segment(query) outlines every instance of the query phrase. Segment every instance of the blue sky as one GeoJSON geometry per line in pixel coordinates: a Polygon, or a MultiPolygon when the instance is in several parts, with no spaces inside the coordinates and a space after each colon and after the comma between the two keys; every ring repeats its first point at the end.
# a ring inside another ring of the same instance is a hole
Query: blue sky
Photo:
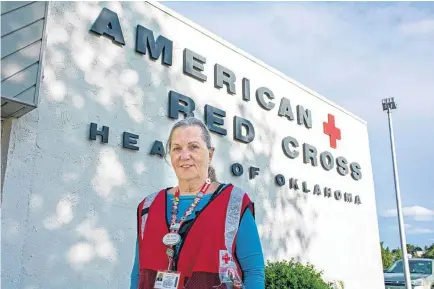
{"type": "Polygon", "coordinates": [[[384,2],[380,3],[334,2],[269,2],[161,2],[163,4],[301,83],[314,90],[366,120],[368,124],[381,240],[388,246],[394,248],[399,246],[399,239],[387,118],[381,107],[381,98],[394,97],[399,107],[393,116],[398,165],[406,231],[407,243],[423,246],[434,242],[434,19],[434,3],[384,2]]]}

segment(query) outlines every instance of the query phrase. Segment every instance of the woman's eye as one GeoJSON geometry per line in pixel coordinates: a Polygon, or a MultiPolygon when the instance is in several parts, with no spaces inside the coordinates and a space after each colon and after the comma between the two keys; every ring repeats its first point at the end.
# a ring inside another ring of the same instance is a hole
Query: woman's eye
{"type": "Polygon", "coordinates": [[[173,151],[179,151],[181,149],[179,147],[175,147],[174,149],[173,147],[173,151]]]}

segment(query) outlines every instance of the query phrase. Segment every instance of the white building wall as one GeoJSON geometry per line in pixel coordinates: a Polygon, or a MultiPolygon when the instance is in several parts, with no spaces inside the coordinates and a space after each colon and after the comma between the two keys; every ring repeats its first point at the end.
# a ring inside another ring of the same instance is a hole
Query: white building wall
{"type": "Polygon", "coordinates": [[[2,282],[5,288],[47,289],[54,288],[128,288],[130,272],[133,260],[136,225],[135,215],[138,202],[146,195],[164,187],[176,185],[176,178],[169,165],[158,157],[149,155],[153,142],[159,140],[165,143],[173,120],[168,117],[168,92],[172,90],[192,98],[196,105],[196,116],[203,119],[204,105],[208,104],[226,111],[225,125],[227,136],[212,134],[217,153],[213,163],[221,182],[231,182],[247,190],[255,203],[257,222],[266,259],[277,260],[295,258],[303,262],[311,262],[331,280],[343,280],[348,289],[383,288],[383,281],[374,189],[366,123],[320,96],[162,6],[138,2],[52,2],[49,7],[44,75],[38,108],[12,123],[7,169],[5,173],[2,210],[2,282]],[[295,159],[288,159],[283,152],[281,141],[286,136],[296,137],[301,147],[304,142],[315,146],[319,152],[326,151],[361,165],[363,178],[356,182],[349,175],[340,176],[335,169],[329,172],[303,163],[302,155],[295,159]],[[161,58],[156,61],[135,52],[135,31],[138,24],[154,31],[155,37],[162,35],[173,41],[173,66],[161,66],[161,58]],[[103,7],[118,13],[126,45],[114,45],[110,39],[88,32],[103,7]],[[291,177],[308,182],[311,189],[317,184],[361,196],[362,205],[347,203],[289,189],[288,182],[291,177]],[[312,110],[312,128],[308,129],[277,115],[281,97],[290,99],[296,119],[296,105],[312,110]],[[182,73],[184,47],[206,57],[205,72],[208,78],[204,83],[182,73]],[[214,87],[214,63],[230,68],[237,76],[235,96],[214,87]],[[256,139],[249,144],[233,141],[233,116],[244,117],[254,124],[256,139]],[[329,147],[329,138],[323,132],[322,122],[327,121],[327,113],[333,114],[342,134],[336,150],[329,147]],[[274,92],[276,105],[270,112],[260,108],[254,96],[259,86],[266,86],[274,92]],[[111,127],[108,144],[89,140],[89,127],[91,122],[111,127]],[[125,131],[139,135],[139,152],[122,148],[122,135],[125,131]],[[242,77],[250,78],[251,102],[242,101],[242,77]],[[244,166],[244,174],[240,177],[231,176],[230,166],[237,162],[244,166]],[[274,180],[275,174],[284,174],[287,185],[278,188],[274,180]],[[259,175],[250,181],[247,173],[250,166],[259,167],[259,175]]]}

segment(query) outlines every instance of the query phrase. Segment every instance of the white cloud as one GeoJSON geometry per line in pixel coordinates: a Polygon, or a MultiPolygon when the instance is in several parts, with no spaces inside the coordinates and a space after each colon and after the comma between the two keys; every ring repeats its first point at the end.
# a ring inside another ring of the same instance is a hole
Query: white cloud
{"type": "Polygon", "coordinates": [[[426,20],[422,20],[402,25],[401,27],[401,31],[406,35],[429,35],[434,36],[434,19],[424,19],[426,20]]]}
{"type": "Polygon", "coordinates": [[[224,3],[166,3],[170,7],[174,7],[178,12],[250,54],[281,71],[290,77],[314,90],[372,123],[384,116],[379,108],[379,99],[392,95],[396,98],[400,107],[406,107],[407,115],[432,116],[431,109],[434,105],[434,99],[431,93],[434,89],[432,78],[434,74],[434,57],[433,42],[422,37],[431,30],[431,16],[420,7],[403,3],[395,3],[386,5],[345,3],[313,3],[274,2],[270,3],[224,3]],[[425,101],[424,107],[414,100],[413,95],[417,95],[419,100],[425,101]]]}
{"type": "MultiPolygon", "coordinates": [[[[424,207],[418,206],[413,206],[411,207],[404,207],[403,210],[403,215],[407,217],[412,217],[417,221],[429,221],[434,220],[434,210],[430,210],[424,207]]],[[[395,209],[389,209],[381,214],[382,217],[396,217],[397,215],[397,210],[395,209]]]]}
{"type": "MultiPolygon", "coordinates": [[[[415,235],[430,234],[434,233],[434,229],[425,228],[421,228],[415,227],[409,224],[404,224],[404,227],[406,235],[415,235]]],[[[389,226],[390,231],[398,232],[399,228],[398,225],[391,225],[393,226],[389,226]]]]}
{"type": "MultiPolygon", "coordinates": [[[[389,228],[391,231],[395,231],[399,230],[399,229],[398,225],[393,225],[389,226],[389,228]]],[[[408,224],[404,224],[404,229],[406,230],[412,228],[412,225],[408,224]]]]}
{"type": "Polygon", "coordinates": [[[415,228],[413,229],[408,231],[408,234],[430,234],[434,233],[434,230],[429,229],[425,228],[415,228]]]}
{"type": "MultiPolygon", "coordinates": [[[[405,203],[421,204],[433,208],[430,193],[426,188],[434,185],[429,164],[434,162],[433,154],[426,154],[434,145],[433,121],[434,91],[434,41],[432,28],[434,16],[434,6],[430,4],[410,2],[379,3],[345,2],[272,2],[268,3],[252,2],[165,2],[164,4],[251,55],[366,120],[368,124],[372,154],[372,161],[378,208],[389,208],[395,201],[393,190],[393,179],[389,149],[387,118],[381,108],[380,101],[386,97],[395,97],[399,107],[394,117],[399,168],[403,181],[401,187],[405,203]],[[423,160],[414,168],[414,160],[423,160]]],[[[404,208],[405,221],[434,221],[433,210],[418,206],[404,208]]],[[[396,210],[388,210],[382,214],[385,218],[396,217],[396,210]]],[[[380,218],[379,222],[389,225],[389,219],[380,218]]],[[[418,226],[413,223],[413,227],[406,226],[406,232],[418,226]]],[[[414,233],[426,232],[418,229],[414,233]]],[[[416,238],[427,236],[420,234],[416,238]]]]}

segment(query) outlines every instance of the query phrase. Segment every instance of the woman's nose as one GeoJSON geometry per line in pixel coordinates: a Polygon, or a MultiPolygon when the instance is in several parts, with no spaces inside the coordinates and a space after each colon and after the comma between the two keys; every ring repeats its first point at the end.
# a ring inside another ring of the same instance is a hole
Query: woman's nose
{"type": "Polygon", "coordinates": [[[182,150],[180,156],[182,160],[189,159],[190,157],[190,152],[187,150],[182,150]]]}

